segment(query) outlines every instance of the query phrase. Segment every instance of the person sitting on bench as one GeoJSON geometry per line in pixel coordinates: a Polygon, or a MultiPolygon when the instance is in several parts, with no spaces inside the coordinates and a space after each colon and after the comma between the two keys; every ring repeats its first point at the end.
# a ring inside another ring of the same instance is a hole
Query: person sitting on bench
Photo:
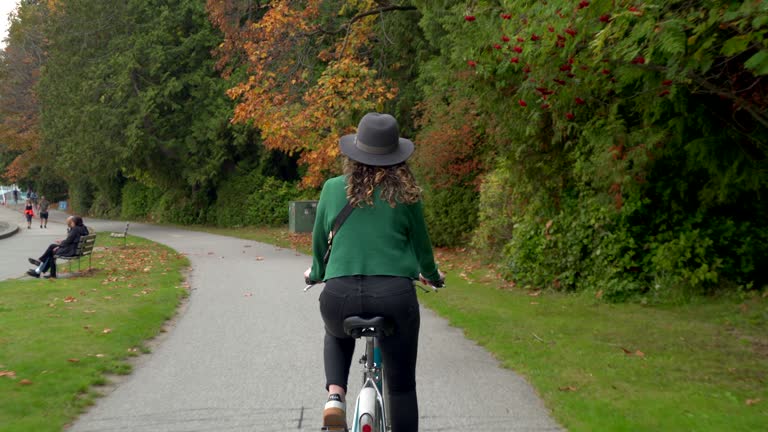
{"type": "Polygon", "coordinates": [[[87,227],[85,226],[81,217],[77,216],[69,216],[66,221],[68,228],[68,235],[64,240],[50,245],[39,259],[29,258],[29,262],[38,267],[28,270],[27,274],[38,279],[41,275],[50,270],[49,278],[56,278],[56,257],[70,257],[76,255],[81,236],[85,236],[89,234],[87,227]]]}

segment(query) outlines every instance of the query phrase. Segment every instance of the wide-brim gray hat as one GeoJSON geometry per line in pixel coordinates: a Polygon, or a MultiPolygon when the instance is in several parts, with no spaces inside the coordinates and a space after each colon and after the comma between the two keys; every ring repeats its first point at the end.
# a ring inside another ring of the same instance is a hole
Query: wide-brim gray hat
{"type": "Polygon", "coordinates": [[[356,134],[344,135],[340,140],[340,151],[353,160],[367,165],[378,166],[390,166],[404,162],[411,156],[414,150],[414,142],[399,136],[399,129],[396,119],[389,114],[373,113],[368,113],[360,120],[356,134]]]}

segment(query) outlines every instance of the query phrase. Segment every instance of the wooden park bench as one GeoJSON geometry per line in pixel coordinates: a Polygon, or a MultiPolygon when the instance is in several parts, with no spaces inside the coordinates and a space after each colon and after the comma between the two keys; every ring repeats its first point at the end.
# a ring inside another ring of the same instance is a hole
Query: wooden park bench
{"type": "Polygon", "coordinates": [[[127,234],[129,229],[130,223],[126,223],[125,229],[122,233],[118,232],[112,232],[109,237],[119,238],[123,238],[124,240],[124,246],[126,245],[127,241],[127,234]]]}
{"type": "Polygon", "coordinates": [[[78,272],[80,272],[80,262],[83,257],[87,256],[89,260],[89,271],[91,268],[91,260],[96,238],[96,234],[89,234],[91,235],[81,236],[76,250],[76,254],[71,256],[56,256],[56,259],[68,261],[69,263],[69,269],[72,273],[72,261],[77,260],[78,266],[78,272]]]}

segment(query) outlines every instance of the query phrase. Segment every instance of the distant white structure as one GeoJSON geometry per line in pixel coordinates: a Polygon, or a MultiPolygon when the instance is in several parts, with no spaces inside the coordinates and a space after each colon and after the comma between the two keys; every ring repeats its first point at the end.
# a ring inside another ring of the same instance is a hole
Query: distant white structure
{"type": "Polygon", "coordinates": [[[5,205],[9,202],[13,201],[13,196],[12,194],[14,189],[18,190],[19,194],[18,198],[19,202],[23,202],[26,198],[26,193],[19,189],[17,185],[14,184],[9,186],[4,185],[0,185],[0,204],[5,205]]]}

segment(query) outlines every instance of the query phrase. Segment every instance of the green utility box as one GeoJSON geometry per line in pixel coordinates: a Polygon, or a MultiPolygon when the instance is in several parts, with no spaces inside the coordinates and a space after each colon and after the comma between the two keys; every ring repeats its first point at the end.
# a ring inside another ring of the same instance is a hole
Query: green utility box
{"type": "Polygon", "coordinates": [[[308,232],[312,232],[317,208],[317,201],[291,201],[289,204],[289,231],[295,233],[308,232]]]}

